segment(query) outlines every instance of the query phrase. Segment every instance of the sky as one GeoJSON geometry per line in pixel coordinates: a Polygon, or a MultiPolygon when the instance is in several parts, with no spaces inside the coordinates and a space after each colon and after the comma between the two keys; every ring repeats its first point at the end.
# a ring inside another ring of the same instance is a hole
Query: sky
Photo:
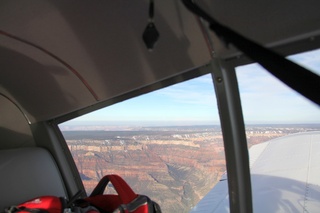
{"type": "MultiPolygon", "coordinates": [[[[212,75],[208,74],[203,76],[184,82],[110,106],[67,122],[63,125],[117,125],[154,126],[189,125],[216,125],[220,124],[215,94],[211,76],[212,75]]],[[[318,106],[291,89],[275,78],[257,64],[252,64],[239,67],[236,69],[245,123],[250,124],[279,124],[320,123],[320,109],[318,106]]],[[[320,75],[320,49],[318,50],[289,57],[289,59],[294,61],[320,75]]]]}

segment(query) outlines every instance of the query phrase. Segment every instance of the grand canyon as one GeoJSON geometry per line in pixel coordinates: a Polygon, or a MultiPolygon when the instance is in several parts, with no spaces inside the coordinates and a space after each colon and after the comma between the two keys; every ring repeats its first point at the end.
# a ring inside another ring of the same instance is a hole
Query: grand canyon
{"type": "MultiPolygon", "coordinates": [[[[123,177],[137,194],[145,194],[160,205],[163,212],[189,212],[191,208],[195,206],[199,200],[209,192],[219,180],[226,169],[222,134],[219,126],[151,127],[124,127],[116,129],[106,126],[88,126],[86,127],[64,127],[62,130],[78,169],[87,193],[89,195],[100,179],[107,174],[117,174],[123,177]]],[[[268,140],[297,132],[320,130],[320,126],[308,125],[303,126],[285,125],[260,126],[256,125],[246,127],[248,147],[268,140]]],[[[104,193],[112,193],[112,188],[104,193]]]]}

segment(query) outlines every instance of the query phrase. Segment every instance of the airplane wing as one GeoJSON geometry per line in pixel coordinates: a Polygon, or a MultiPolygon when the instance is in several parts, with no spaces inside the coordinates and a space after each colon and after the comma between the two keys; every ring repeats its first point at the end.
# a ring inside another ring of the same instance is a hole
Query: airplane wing
{"type": "MultiPolygon", "coordinates": [[[[279,212],[319,212],[320,206],[320,132],[309,132],[290,135],[252,146],[249,151],[250,159],[251,177],[253,204],[253,208],[254,212],[264,213],[279,212]]],[[[223,175],[219,183],[192,209],[192,213],[207,212],[229,212],[229,201],[227,175],[223,175]]]]}

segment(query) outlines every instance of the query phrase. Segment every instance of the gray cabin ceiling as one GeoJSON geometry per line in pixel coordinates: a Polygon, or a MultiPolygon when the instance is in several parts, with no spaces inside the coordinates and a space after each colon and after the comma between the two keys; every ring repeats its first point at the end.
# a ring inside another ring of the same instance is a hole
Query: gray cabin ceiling
{"type": "MultiPolygon", "coordinates": [[[[215,35],[202,27],[207,27],[207,23],[202,23],[196,16],[187,11],[180,1],[167,0],[155,1],[155,24],[160,34],[160,38],[153,51],[149,52],[142,40],[142,34],[148,22],[148,14],[149,0],[86,1],[38,0],[33,1],[13,0],[2,0],[0,4],[0,64],[1,68],[0,77],[0,93],[4,98],[0,99],[13,102],[27,116],[31,123],[51,119],[95,104],[160,81],[189,69],[207,64],[211,59],[210,49],[214,49],[216,56],[226,59],[238,54],[234,49],[226,49],[220,41],[216,39],[215,35]]],[[[314,38],[319,34],[320,24],[319,1],[243,1],[196,1],[208,11],[219,21],[263,45],[275,47],[282,45],[289,45],[300,40],[314,38]]]]}

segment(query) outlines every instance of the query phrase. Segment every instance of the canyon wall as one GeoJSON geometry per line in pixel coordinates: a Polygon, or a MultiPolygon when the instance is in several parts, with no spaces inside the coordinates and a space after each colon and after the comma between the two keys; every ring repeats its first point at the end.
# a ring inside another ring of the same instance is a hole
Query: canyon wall
{"type": "Polygon", "coordinates": [[[224,151],[221,134],[215,134],[203,131],[189,132],[172,131],[171,133],[161,131],[143,132],[116,132],[113,135],[93,132],[94,131],[69,133],[67,137],[67,142],[84,183],[87,192],[89,195],[97,183],[105,174],[117,174],[121,176],[126,180],[136,193],[147,195],[158,203],[164,212],[188,212],[214,185],[218,181],[225,169],[224,151]],[[78,138],[81,133],[81,139],[78,138]]]}

